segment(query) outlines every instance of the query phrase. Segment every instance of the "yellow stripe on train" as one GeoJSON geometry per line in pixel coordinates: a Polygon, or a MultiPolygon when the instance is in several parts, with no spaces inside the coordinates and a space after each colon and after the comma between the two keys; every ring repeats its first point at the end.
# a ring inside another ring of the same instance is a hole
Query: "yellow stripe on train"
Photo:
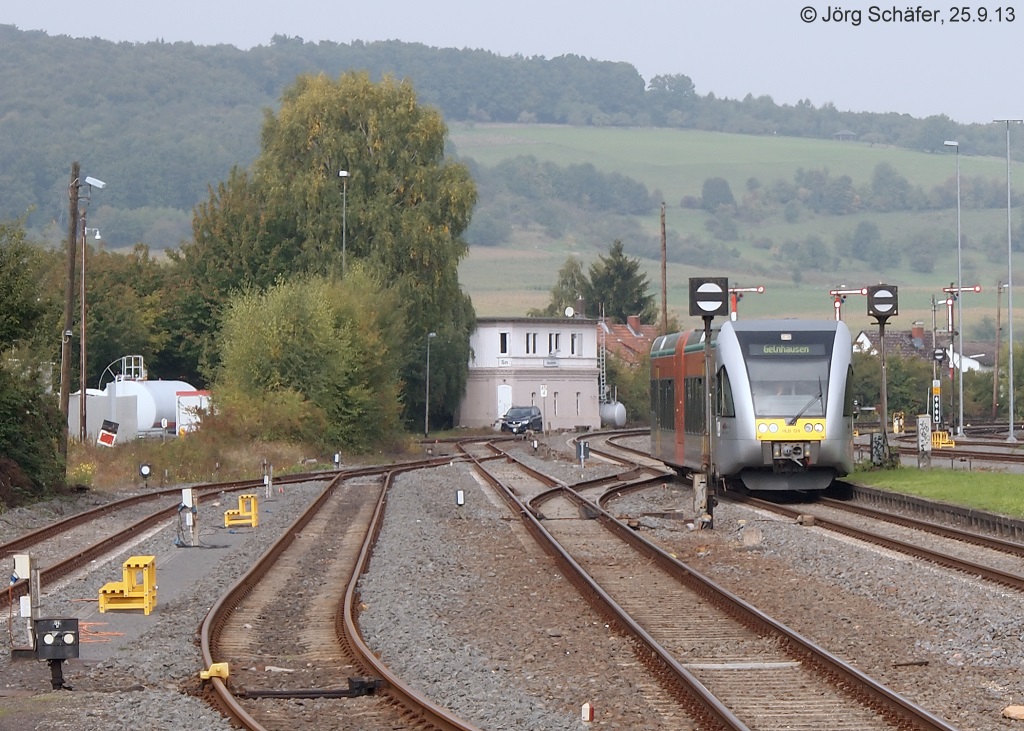
{"type": "Polygon", "coordinates": [[[825,419],[799,419],[796,423],[791,425],[788,419],[756,419],[755,424],[757,439],[765,441],[791,440],[814,441],[826,439],[825,419]]]}

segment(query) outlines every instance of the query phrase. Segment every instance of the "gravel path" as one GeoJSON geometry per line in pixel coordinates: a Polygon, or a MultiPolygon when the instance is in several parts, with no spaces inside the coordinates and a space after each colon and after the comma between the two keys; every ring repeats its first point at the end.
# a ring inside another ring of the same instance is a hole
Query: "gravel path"
{"type": "MultiPolygon", "coordinates": [[[[627,643],[603,626],[519,529],[517,519],[483,489],[465,465],[454,464],[442,470],[405,475],[390,500],[378,552],[362,583],[363,625],[368,641],[394,669],[483,729],[563,730],[587,727],[658,729],[649,689],[627,643]],[[590,701],[597,711],[592,725],[580,721],[580,705],[590,701]],[[455,505],[455,490],[465,490],[465,505],[455,505]]],[[[1024,703],[1024,630],[1020,596],[902,556],[869,547],[747,508],[722,503],[716,510],[714,531],[688,531],[685,522],[642,517],[641,528],[690,565],[964,731],[1022,728],[1000,715],[1007,705],[1024,703]]],[[[194,686],[200,662],[194,639],[198,626],[211,602],[320,489],[294,490],[294,505],[261,522],[260,529],[184,601],[161,605],[153,628],[134,640],[125,656],[95,664],[71,663],[66,675],[76,691],[47,693],[49,675],[44,663],[0,663],[0,731],[66,728],[93,731],[144,727],[148,729],[230,728],[221,718],[180,689],[194,686]]],[[[632,517],[666,509],[690,510],[689,490],[676,484],[619,499],[611,507],[613,514],[632,517]]],[[[526,457],[566,482],[616,471],[594,459],[582,470],[564,440],[550,437],[544,455],[526,457]]],[[[34,519],[52,520],[52,509],[42,506],[18,514],[18,534],[34,519]]],[[[0,518],[0,541],[14,527],[0,518]]]]}

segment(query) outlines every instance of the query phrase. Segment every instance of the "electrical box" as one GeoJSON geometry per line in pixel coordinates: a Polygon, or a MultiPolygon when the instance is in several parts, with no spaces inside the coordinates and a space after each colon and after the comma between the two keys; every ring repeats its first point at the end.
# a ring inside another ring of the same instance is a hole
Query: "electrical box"
{"type": "Polygon", "coordinates": [[[29,580],[30,572],[30,558],[28,554],[16,554],[13,556],[14,562],[14,571],[11,578],[12,585],[17,581],[22,579],[29,580]]]}

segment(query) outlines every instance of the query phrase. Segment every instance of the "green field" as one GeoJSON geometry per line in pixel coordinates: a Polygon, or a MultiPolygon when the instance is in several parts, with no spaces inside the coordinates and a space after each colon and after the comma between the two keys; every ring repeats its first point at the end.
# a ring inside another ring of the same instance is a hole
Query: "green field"
{"type": "MultiPolygon", "coordinates": [[[[751,177],[766,185],[778,180],[792,182],[797,169],[827,169],[832,177],[847,175],[859,186],[870,181],[876,165],[885,161],[912,184],[927,190],[955,179],[955,154],[924,153],[866,143],[662,129],[582,128],[536,125],[451,124],[450,137],[458,154],[490,166],[510,157],[527,155],[562,165],[588,163],[605,172],[617,172],[643,182],[652,191],[661,190],[666,204],[666,226],[670,231],[697,236],[709,246],[722,246],[735,253],[735,266],[726,271],[710,271],[671,262],[667,268],[669,310],[686,322],[689,277],[726,275],[733,286],[766,286],[764,295],[747,295],[740,307],[763,316],[833,317],[832,301],[827,291],[840,285],[856,287],[883,282],[899,286],[900,314],[891,324],[905,330],[916,320],[932,326],[932,297],[942,300],[941,289],[957,279],[956,211],[866,213],[848,216],[809,215],[792,224],[775,215],[754,226],[740,226],[740,241],[715,242],[705,230],[706,213],[678,205],[683,196],[700,196],[704,179],[718,176],[728,180],[735,196],[741,198],[751,177]],[[948,232],[949,246],[934,252],[934,271],[928,275],[911,271],[906,261],[894,271],[881,271],[844,258],[841,272],[804,272],[800,283],[793,282],[794,262],[782,260],[777,250],[755,249],[752,240],[765,236],[778,243],[818,234],[829,246],[837,233],[852,231],[861,219],[876,222],[884,239],[896,245],[911,232],[922,230],[948,232]]],[[[585,267],[608,248],[612,240],[574,235],[555,240],[536,232],[518,232],[509,246],[491,249],[474,247],[460,268],[460,278],[481,316],[515,316],[545,304],[559,269],[569,255],[579,255],[585,267]]],[[[996,320],[996,283],[1007,279],[1006,208],[978,210],[964,208],[961,215],[963,286],[981,284],[985,291],[964,296],[965,338],[982,319],[996,320]]],[[[1005,158],[960,156],[961,183],[975,176],[1005,182],[1005,158]]],[[[854,330],[874,328],[861,298],[849,298],[843,316],[854,330]]],[[[652,290],[660,303],[660,261],[641,259],[652,290]]],[[[640,222],[656,238],[661,224],[656,212],[640,222]]],[[[939,306],[936,312],[940,332],[944,325],[945,307],[939,306]]],[[[1014,301],[1014,320],[1020,317],[1021,298],[1014,301]]],[[[1002,322],[1006,321],[1006,296],[1002,297],[1002,322]]]]}

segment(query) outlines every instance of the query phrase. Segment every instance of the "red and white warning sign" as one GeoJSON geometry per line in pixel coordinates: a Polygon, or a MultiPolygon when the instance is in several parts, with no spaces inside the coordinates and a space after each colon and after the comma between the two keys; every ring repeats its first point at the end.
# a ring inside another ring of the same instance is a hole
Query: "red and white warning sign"
{"type": "Polygon", "coordinates": [[[97,444],[102,446],[113,447],[115,442],[119,424],[104,419],[97,440],[97,444]]]}

